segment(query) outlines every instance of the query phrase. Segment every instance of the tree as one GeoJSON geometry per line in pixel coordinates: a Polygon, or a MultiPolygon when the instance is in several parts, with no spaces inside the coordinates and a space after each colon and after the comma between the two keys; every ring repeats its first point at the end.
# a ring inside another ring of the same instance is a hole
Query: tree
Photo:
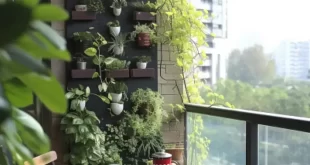
{"type": "Polygon", "coordinates": [[[227,75],[228,73],[228,78],[234,80],[239,80],[245,82],[247,82],[253,84],[257,84],[260,82],[267,82],[273,79],[275,75],[275,65],[273,60],[269,59],[270,57],[264,53],[264,48],[260,45],[255,45],[253,46],[245,49],[241,52],[240,50],[236,49],[231,52],[229,56],[228,66],[227,75]]]}

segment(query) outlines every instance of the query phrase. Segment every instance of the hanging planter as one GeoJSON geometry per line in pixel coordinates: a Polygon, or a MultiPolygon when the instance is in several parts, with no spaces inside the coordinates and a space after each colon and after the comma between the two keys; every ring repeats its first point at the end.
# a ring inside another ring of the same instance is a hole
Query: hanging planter
{"type": "Polygon", "coordinates": [[[108,51],[112,51],[114,55],[123,55],[124,53],[124,47],[126,42],[129,42],[127,41],[126,40],[126,35],[120,34],[118,36],[114,36],[114,38],[112,38],[112,42],[110,42],[111,45],[110,46],[108,50],[108,51]]]}
{"type": "Polygon", "coordinates": [[[146,69],[148,62],[151,62],[151,57],[149,56],[136,56],[135,58],[139,59],[138,60],[136,64],[137,68],[140,69],[146,69]]]}
{"type": "Polygon", "coordinates": [[[121,30],[120,24],[118,20],[114,21],[116,22],[112,22],[112,21],[107,23],[107,25],[109,28],[110,32],[112,36],[118,36],[121,30]]]}
{"type": "Polygon", "coordinates": [[[149,26],[145,24],[143,25],[137,24],[139,25],[135,25],[135,31],[131,32],[131,40],[136,40],[139,47],[147,47],[151,46],[151,44],[155,43],[155,37],[156,39],[155,32],[150,26],[149,26]]]}
{"type": "Polygon", "coordinates": [[[119,103],[111,103],[111,107],[110,107],[113,113],[113,114],[118,115],[120,115],[122,113],[124,106],[125,105],[121,102],[119,103]]]}
{"type": "Polygon", "coordinates": [[[120,102],[122,98],[122,93],[110,93],[111,95],[112,100],[111,98],[112,102],[120,102]]]}
{"type": "Polygon", "coordinates": [[[75,9],[76,11],[80,11],[84,12],[87,11],[87,4],[86,0],[78,0],[77,4],[75,5],[75,9]]]}
{"type": "Polygon", "coordinates": [[[120,15],[122,11],[122,7],[126,7],[127,5],[127,1],[125,0],[114,0],[114,1],[110,7],[113,8],[113,13],[115,16],[119,16],[120,15]]]}

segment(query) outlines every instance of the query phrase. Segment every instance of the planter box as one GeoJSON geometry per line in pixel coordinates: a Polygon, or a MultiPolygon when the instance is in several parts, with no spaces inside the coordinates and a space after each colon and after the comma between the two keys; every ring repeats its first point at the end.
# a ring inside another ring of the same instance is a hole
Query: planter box
{"type": "Polygon", "coordinates": [[[96,18],[96,14],[95,12],[91,12],[85,11],[87,12],[81,11],[72,11],[72,20],[95,20],[96,18]]]}
{"type": "Polygon", "coordinates": [[[156,16],[154,16],[149,12],[145,12],[135,11],[134,14],[134,20],[139,21],[156,21],[156,16]]]}
{"type": "Polygon", "coordinates": [[[131,69],[131,77],[137,78],[141,78],[146,77],[151,78],[155,77],[155,69],[153,68],[148,68],[144,69],[131,69]]]}
{"type": "Polygon", "coordinates": [[[129,69],[124,69],[120,70],[106,71],[105,72],[105,76],[108,78],[127,78],[131,77],[129,75],[129,69]]]}
{"type": "Polygon", "coordinates": [[[96,69],[88,69],[82,70],[78,69],[74,69],[72,70],[71,71],[71,77],[74,78],[92,78],[92,76],[94,73],[95,71],[96,73],[96,69]]]}

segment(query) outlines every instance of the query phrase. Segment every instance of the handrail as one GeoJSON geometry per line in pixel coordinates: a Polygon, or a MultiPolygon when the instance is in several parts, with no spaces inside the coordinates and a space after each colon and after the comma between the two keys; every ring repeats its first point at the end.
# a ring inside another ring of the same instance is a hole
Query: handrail
{"type": "MultiPolygon", "coordinates": [[[[186,110],[185,121],[188,113],[196,113],[213,116],[244,121],[246,124],[246,165],[258,165],[258,126],[259,124],[263,125],[270,126],[299,131],[306,132],[310,133],[310,119],[308,118],[291,116],[278,114],[246,110],[238,109],[224,108],[226,107],[211,106],[199,104],[188,104],[190,103],[184,105],[186,110]]],[[[187,136],[185,136],[185,148],[187,143],[187,136]]],[[[187,154],[185,151],[185,157],[187,154]]],[[[185,124],[185,128],[187,127],[185,124]]],[[[187,134],[187,132],[184,133],[187,134]]]]}
{"type": "Polygon", "coordinates": [[[197,113],[214,116],[232,119],[245,121],[253,123],[258,124],[276,127],[305,132],[310,132],[310,118],[300,117],[270,113],[255,111],[238,109],[234,109],[222,107],[205,105],[199,104],[185,104],[186,111],[189,112],[197,113]]]}

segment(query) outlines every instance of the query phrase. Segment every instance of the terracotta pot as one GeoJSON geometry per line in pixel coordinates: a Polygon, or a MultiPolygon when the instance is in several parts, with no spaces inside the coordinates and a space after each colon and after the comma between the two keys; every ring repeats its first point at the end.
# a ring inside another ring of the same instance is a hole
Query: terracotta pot
{"type": "Polygon", "coordinates": [[[139,33],[137,37],[138,46],[143,47],[147,47],[151,45],[150,34],[148,33],[139,33]]]}
{"type": "Polygon", "coordinates": [[[172,154],[172,160],[183,160],[183,153],[184,149],[182,148],[176,148],[174,149],[166,149],[166,152],[172,154]]]}

